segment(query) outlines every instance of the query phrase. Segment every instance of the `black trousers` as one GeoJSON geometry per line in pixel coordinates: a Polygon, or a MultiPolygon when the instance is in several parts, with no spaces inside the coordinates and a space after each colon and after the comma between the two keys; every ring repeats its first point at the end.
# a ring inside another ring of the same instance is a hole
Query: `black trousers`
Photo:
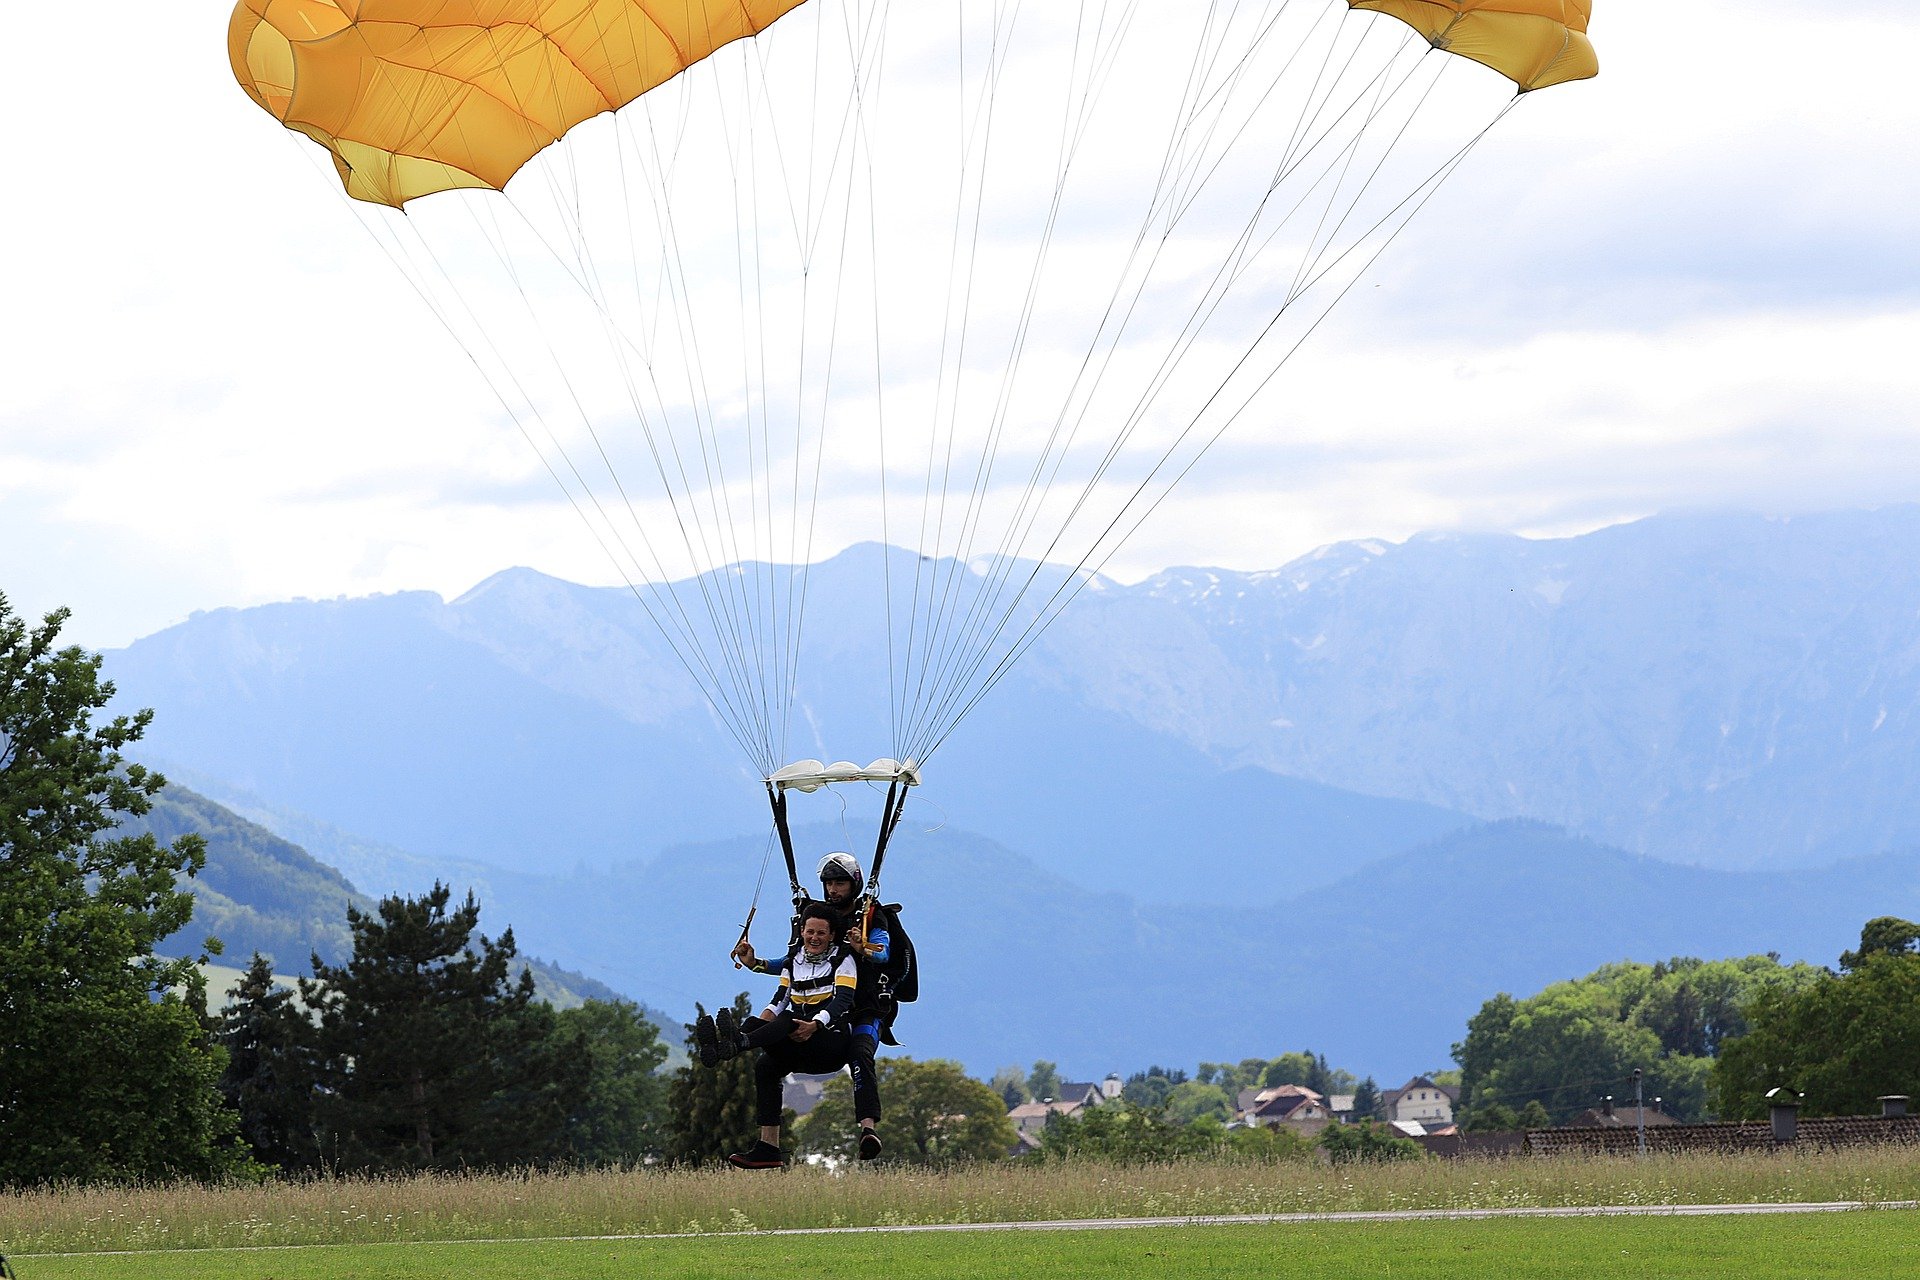
{"type": "Polygon", "coordinates": [[[853,1085],[852,1098],[856,1119],[879,1119],[881,1115],[875,1058],[878,1040],[878,1019],[873,1017],[861,1018],[857,1015],[850,1031],[848,1063],[853,1085]]]}
{"type": "MultiPolygon", "coordinates": [[[[762,1047],[755,1065],[756,1104],[756,1123],[763,1127],[777,1126],[781,1123],[783,1084],[788,1073],[827,1074],[845,1067],[848,1063],[849,1037],[844,1028],[829,1028],[816,1032],[804,1043],[782,1038],[762,1047]]],[[[769,1023],[747,1028],[751,1041],[755,1030],[776,1024],[769,1023]]]]}

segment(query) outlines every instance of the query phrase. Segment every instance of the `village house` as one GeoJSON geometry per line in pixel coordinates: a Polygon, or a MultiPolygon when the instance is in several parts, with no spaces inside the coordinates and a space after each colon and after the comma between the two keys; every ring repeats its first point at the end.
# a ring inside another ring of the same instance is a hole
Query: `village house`
{"type": "Polygon", "coordinates": [[[1599,1106],[1585,1110],[1572,1118],[1561,1127],[1574,1128],[1613,1127],[1618,1126],[1638,1129],[1643,1122],[1646,1126],[1663,1126],[1681,1123],[1660,1109],[1662,1099],[1655,1098],[1652,1104],[1644,1107],[1629,1105],[1616,1107],[1610,1095],[1603,1098],[1599,1106]]]}
{"type": "Polygon", "coordinates": [[[1458,1096],[1458,1089],[1437,1084],[1425,1076],[1416,1076],[1399,1089],[1386,1091],[1381,1096],[1381,1114],[1390,1125],[1414,1124],[1427,1133],[1452,1127],[1454,1122],[1453,1106],[1458,1096]]]}
{"type": "Polygon", "coordinates": [[[1291,1129],[1305,1136],[1316,1134],[1334,1120],[1328,1098],[1305,1086],[1288,1084],[1256,1090],[1242,1090],[1236,1101],[1236,1119],[1242,1124],[1291,1129]]]}
{"type": "Polygon", "coordinates": [[[1061,1082],[1057,1096],[1023,1103],[1010,1109],[1007,1116],[1014,1124],[1020,1139],[1019,1151],[1028,1151],[1037,1147],[1049,1118],[1055,1115],[1070,1117],[1078,1115],[1087,1108],[1116,1100],[1122,1095],[1122,1083],[1118,1075],[1110,1074],[1103,1082],[1061,1082]]]}

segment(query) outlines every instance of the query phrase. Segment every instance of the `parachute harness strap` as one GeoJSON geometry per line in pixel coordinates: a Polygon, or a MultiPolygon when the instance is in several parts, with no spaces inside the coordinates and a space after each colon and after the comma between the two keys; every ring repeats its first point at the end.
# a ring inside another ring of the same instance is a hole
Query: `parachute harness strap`
{"type": "Polygon", "coordinates": [[[775,831],[782,849],[789,878],[792,913],[790,920],[789,948],[799,940],[800,912],[809,898],[799,878],[793,841],[789,825],[785,790],[768,781],[767,790],[773,815],[775,831]]]}

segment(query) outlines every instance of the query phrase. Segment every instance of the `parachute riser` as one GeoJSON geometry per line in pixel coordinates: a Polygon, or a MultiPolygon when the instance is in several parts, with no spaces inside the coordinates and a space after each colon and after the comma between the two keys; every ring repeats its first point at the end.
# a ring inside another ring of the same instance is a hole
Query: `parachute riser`
{"type": "Polygon", "coordinates": [[[892,835],[902,819],[908,795],[908,786],[899,780],[889,784],[874,854],[869,870],[866,896],[869,911],[878,898],[883,865],[892,835]]]}

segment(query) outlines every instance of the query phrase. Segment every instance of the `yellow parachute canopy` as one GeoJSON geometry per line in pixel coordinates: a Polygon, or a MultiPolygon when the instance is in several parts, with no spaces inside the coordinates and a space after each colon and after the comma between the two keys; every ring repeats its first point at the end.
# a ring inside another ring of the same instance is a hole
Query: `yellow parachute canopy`
{"type": "Polygon", "coordinates": [[[1522,92],[1597,75],[1597,58],[1586,33],[1591,14],[1591,0],[1349,0],[1350,7],[1386,13],[1411,25],[1435,47],[1489,66],[1516,82],[1522,92]]]}
{"type": "Polygon", "coordinates": [[[270,114],[328,148],[351,197],[396,207],[421,196],[458,187],[502,187],[527,160],[586,118],[619,108],[728,43],[763,30],[804,0],[358,0],[239,0],[231,17],[228,44],[233,71],[243,89],[270,114]]]}

